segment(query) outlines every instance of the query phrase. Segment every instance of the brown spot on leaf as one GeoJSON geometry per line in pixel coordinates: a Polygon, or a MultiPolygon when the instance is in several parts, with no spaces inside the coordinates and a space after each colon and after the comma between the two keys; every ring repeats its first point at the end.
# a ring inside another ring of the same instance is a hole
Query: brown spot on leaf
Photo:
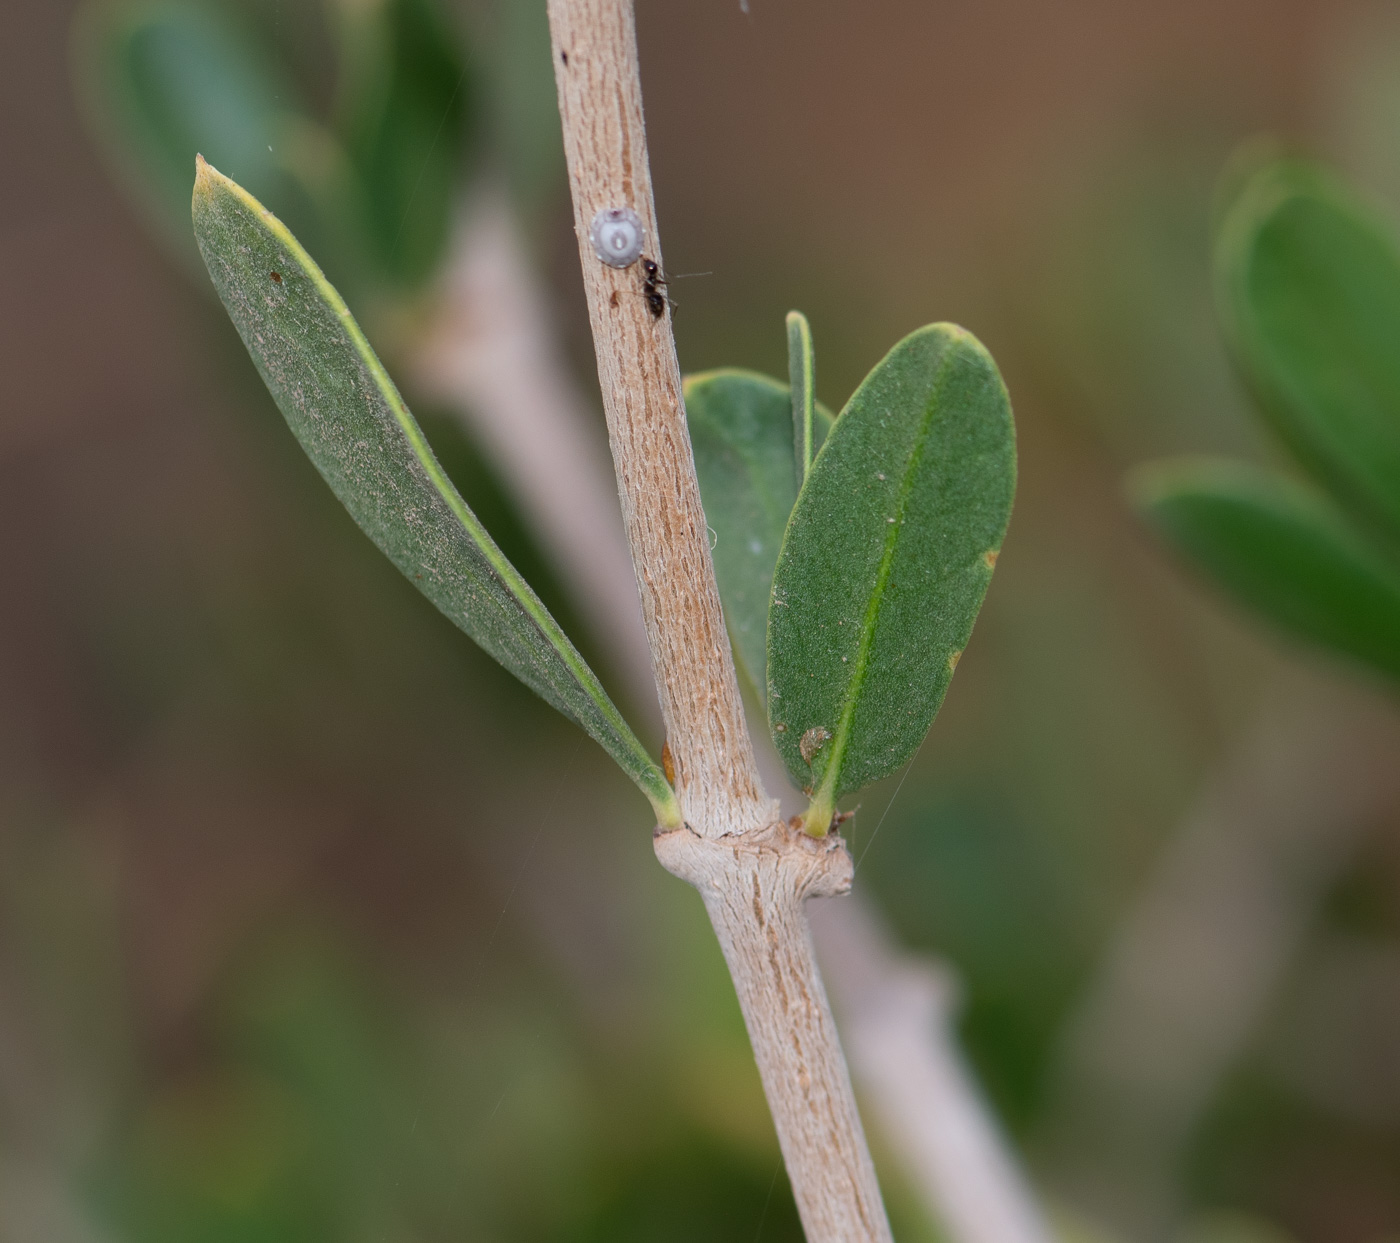
{"type": "Polygon", "coordinates": [[[983,554],[983,561],[989,569],[994,568],[997,562],[999,555],[998,550],[990,550],[983,554]]]}
{"type": "Polygon", "coordinates": [[[952,652],[948,660],[948,667],[950,674],[954,671],[962,655],[962,650],[952,652]]]}
{"type": "Polygon", "coordinates": [[[832,736],[831,732],[819,725],[806,731],[802,736],[799,743],[799,750],[805,763],[810,766],[815,756],[832,736]]]}
{"type": "Polygon", "coordinates": [[[283,279],[280,273],[276,271],[270,271],[270,279],[279,286],[283,284],[283,279]]]}

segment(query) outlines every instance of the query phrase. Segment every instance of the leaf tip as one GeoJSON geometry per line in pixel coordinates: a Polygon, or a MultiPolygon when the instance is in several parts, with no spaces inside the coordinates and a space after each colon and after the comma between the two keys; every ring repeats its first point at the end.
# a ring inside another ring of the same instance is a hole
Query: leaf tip
{"type": "Polygon", "coordinates": [[[201,207],[208,208],[220,192],[226,192],[235,184],[206,160],[201,154],[196,154],[195,175],[192,199],[192,209],[197,217],[201,207]]]}
{"type": "Polygon", "coordinates": [[[200,154],[196,154],[195,163],[195,175],[194,190],[197,197],[202,193],[206,195],[210,194],[217,183],[216,179],[222,179],[222,175],[200,154]]]}

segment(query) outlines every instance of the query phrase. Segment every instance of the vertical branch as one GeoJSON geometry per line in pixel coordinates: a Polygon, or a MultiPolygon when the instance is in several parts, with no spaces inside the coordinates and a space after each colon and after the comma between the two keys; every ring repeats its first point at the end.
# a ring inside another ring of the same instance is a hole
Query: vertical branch
{"type": "Polygon", "coordinates": [[[625,269],[606,265],[594,252],[589,230],[598,211],[622,206],[636,213],[645,228],[644,257],[660,265],[661,258],[645,135],[631,0],[549,0],[548,8],[562,121],[584,280],[615,467],[682,810],[687,822],[704,837],[746,831],[772,820],[775,809],[762,790],[745,722],[713,569],[681,397],[681,384],[668,310],[655,316],[648,304],[640,261],[625,269]]]}
{"type": "Polygon", "coordinates": [[[655,837],[658,859],[700,891],[736,987],[808,1243],[891,1243],[891,1234],[807,928],[803,902],[807,896],[847,892],[852,872],[849,853],[835,834],[818,843],[780,820],[778,806],[762,791],[723,621],[685,417],[668,309],[648,286],[645,263],[661,264],[642,113],[632,0],[548,0],[553,53],[581,259],[612,451],[685,826],[655,837]],[[590,229],[599,212],[629,211],[645,233],[631,267],[603,261],[595,251],[590,229]]]}
{"type": "Polygon", "coordinates": [[[657,836],[656,853],[664,866],[699,889],[732,976],[774,1122],[802,1224],[809,1243],[892,1243],[892,1237],[808,930],[804,900],[848,894],[854,870],[850,856],[838,834],[817,840],[781,820],[761,830],[719,842],[698,837],[685,828],[657,836]]]}

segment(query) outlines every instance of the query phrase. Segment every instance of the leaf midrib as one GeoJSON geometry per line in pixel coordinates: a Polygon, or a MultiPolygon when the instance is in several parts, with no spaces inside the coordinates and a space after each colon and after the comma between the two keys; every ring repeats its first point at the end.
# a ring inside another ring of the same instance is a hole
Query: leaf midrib
{"type": "Polygon", "coordinates": [[[954,349],[948,348],[938,368],[898,495],[894,522],[890,524],[876,577],[876,584],[867,608],[852,676],[848,683],[847,700],[833,737],[831,755],[819,792],[813,802],[834,800],[842,763],[849,744],[851,728],[859,696],[869,665],[870,652],[895,552],[916,473],[926,447],[928,433],[949,371],[954,361],[954,349]]]}

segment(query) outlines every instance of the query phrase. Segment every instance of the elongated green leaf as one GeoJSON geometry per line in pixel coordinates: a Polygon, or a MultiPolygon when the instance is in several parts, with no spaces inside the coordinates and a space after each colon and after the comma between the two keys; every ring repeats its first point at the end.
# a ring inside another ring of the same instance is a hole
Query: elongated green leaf
{"type": "Polygon", "coordinates": [[[796,485],[800,488],[810,470],[817,448],[815,441],[815,367],[813,343],[809,323],[801,312],[791,311],[786,320],[788,340],[791,404],[794,426],[795,468],[796,485]]]}
{"type": "MultiPolygon", "coordinates": [[[[685,380],[684,397],[706,520],[714,534],[713,558],[725,616],[738,667],[761,702],[766,684],[766,628],[773,573],[784,531],[798,493],[794,464],[792,397],[789,387],[758,373],[729,369],[697,374],[685,380]]],[[[812,425],[818,446],[832,422],[829,412],[814,404],[812,425]]]]}
{"type": "Polygon", "coordinates": [[[195,234],[217,291],[290,426],[315,465],[359,525],[421,591],[493,657],[597,740],[650,798],[663,824],[678,822],[674,793],[573,646],[477,521],[439,466],[420,430],[343,301],[289,231],[244,190],[200,160],[193,202],[195,234]]]}
{"type": "Polygon", "coordinates": [[[1289,633],[1360,660],[1394,678],[1400,678],[1400,569],[1375,551],[1321,497],[1274,473],[1221,460],[1156,463],[1135,475],[1131,489],[1139,508],[1171,545],[1235,600],[1289,633]]]}
{"type": "Polygon", "coordinates": [[[825,833],[837,797],[892,773],[914,753],[934,718],[983,600],[1009,519],[1015,483],[1014,430],[1006,391],[990,355],[970,334],[952,325],[932,325],[909,335],[872,371],[843,410],[814,464],[789,522],[774,579],[768,630],[769,716],[774,742],[796,782],[815,793],[806,821],[809,832],[825,833]]]}
{"type": "Polygon", "coordinates": [[[1238,191],[1222,222],[1216,251],[1222,317],[1239,362],[1274,425],[1299,459],[1346,508],[1386,527],[1400,539],[1400,253],[1393,228],[1322,171],[1298,162],[1279,162],[1260,171],[1238,191]]]}

